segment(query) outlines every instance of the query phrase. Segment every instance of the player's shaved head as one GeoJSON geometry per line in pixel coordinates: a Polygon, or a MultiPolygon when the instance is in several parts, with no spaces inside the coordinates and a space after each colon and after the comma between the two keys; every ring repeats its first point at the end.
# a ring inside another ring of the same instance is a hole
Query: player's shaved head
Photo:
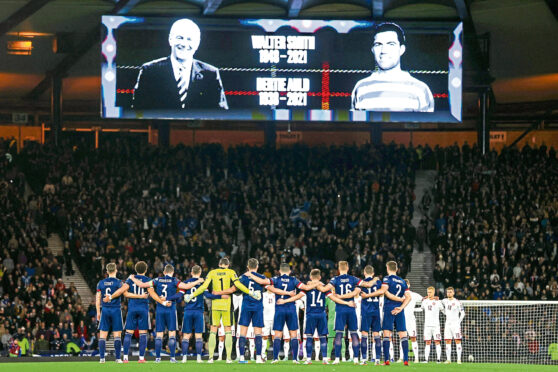
{"type": "Polygon", "coordinates": [[[147,271],[147,263],[143,261],[140,261],[135,264],[135,269],[136,273],[142,275],[146,273],[147,271]]]}
{"type": "Polygon", "coordinates": [[[374,268],[370,265],[366,265],[364,269],[364,273],[367,275],[373,275],[374,273],[374,268]]]}
{"type": "Polygon", "coordinates": [[[115,263],[108,263],[106,266],[106,270],[108,274],[114,274],[116,272],[117,268],[115,263]]]}
{"type": "Polygon", "coordinates": [[[397,272],[398,266],[397,268],[397,263],[394,261],[388,261],[386,264],[387,271],[390,272],[397,272]]]}
{"type": "Polygon", "coordinates": [[[223,268],[228,268],[230,264],[230,263],[228,258],[221,258],[219,262],[219,266],[223,268]]]}
{"type": "Polygon", "coordinates": [[[169,275],[174,273],[174,267],[172,265],[168,264],[164,267],[164,274],[169,275]]]}
{"type": "Polygon", "coordinates": [[[348,271],[349,267],[349,265],[347,261],[339,261],[338,266],[339,271],[343,271],[344,272],[348,271]]]}
{"type": "Polygon", "coordinates": [[[312,269],[310,273],[310,278],[314,280],[321,278],[321,273],[319,269],[312,269]]]}
{"type": "Polygon", "coordinates": [[[280,268],[280,272],[284,274],[286,274],[290,273],[291,269],[290,270],[290,265],[287,263],[281,263],[280,268]]]}
{"type": "Polygon", "coordinates": [[[198,265],[194,265],[196,266],[193,266],[191,271],[192,273],[192,275],[200,275],[202,271],[201,267],[198,265]]]}
{"type": "Polygon", "coordinates": [[[254,258],[250,258],[247,263],[247,268],[250,270],[255,270],[257,269],[259,264],[258,260],[254,258]]]}

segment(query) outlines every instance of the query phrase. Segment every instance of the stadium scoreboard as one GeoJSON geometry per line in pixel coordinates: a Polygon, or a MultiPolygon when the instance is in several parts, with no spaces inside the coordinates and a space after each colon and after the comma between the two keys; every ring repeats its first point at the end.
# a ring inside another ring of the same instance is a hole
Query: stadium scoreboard
{"type": "Polygon", "coordinates": [[[211,120],[282,120],[348,122],[460,122],[462,113],[462,23],[432,23],[376,22],[364,20],[208,19],[110,16],[102,16],[102,85],[101,114],[105,118],[182,119],[211,120]]]}

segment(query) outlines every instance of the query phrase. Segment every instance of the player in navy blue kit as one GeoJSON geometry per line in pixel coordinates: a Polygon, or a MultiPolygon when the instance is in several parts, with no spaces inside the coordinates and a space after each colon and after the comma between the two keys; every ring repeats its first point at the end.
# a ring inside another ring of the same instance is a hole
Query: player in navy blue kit
{"type": "MultiPolygon", "coordinates": [[[[160,363],[160,357],[164,332],[167,329],[169,336],[168,347],[170,351],[170,359],[171,363],[176,363],[175,355],[176,353],[176,340],[177,322],[176,303],[167,299],[173,297],[177,292],[179,288],[180,282],[178,279],[173,277],[174,269],[172,265],[166,265],[163,272],[164,276],[156,278],[146,283],[141,282],[133,276],[129,277],[139,288],[153,288],[156,294],[164,300],[164,304],[158,303],[156,309],[156,334],[155,343],[156,363],[160,363]]],[[[180,286],[183,289],[189,289],[195,285],[193,282],[188,284],[180,286]]],[[[204,282],[200,278],[199,283],[204,282]]]]}
{"type": "Polygon", "coordinates": [[[409,290],[405,281],[396,275],[398,269],[395,261],[390,261],[386,263],[387,276],[383,278],[382,287],[373,294],[377,295],[384,295],[384,311],[382,327],[383,333],[383,342],[384,358],[386,366],[390,364],[390,356],[389,354],[391,334],[394,328],[398,331],[403,351],[403,357],[404,365],[408,365],[408,341],[406,329],[405,318],[403,310],[411,300],[409,290]]]}
{"type": "MultiPolygon", "coordinates": [[[[186,303],[184,307],[184,312],[182,328],[183,335],[182,344],[183,363],[187,363],[187,352],[189,348],[189,342],[193,332],[195,336],[195,348],[197,356],[197,362],[201,363],[203,344],[202,336],[205,330],[204,313],[204,303],[203,298],[194,297],[191,301],[186,303]]],[[[186,290],[190,291],[189,295],[193,293],[203,284],[203,279],[200,280],[202,270],[200,266],[196,265],[191,269],[192,278],[180,283],[179,287],[180,291],[174,296],[169,298],[169,300],[177,300],[177,302],[181,302],[186,290]],[[187,289],[182,289],[182,287],[190,286],[195,285],[187,289]]],[[[209,291],[205,291],[203,296],[210,299],[225,299],[229,297],[228,295],[212,295],[209,291]]]]}
{"type": "MultiPolygon", "coordinates": [[[[335,352],[335,360],[332,364],[339,364],[339,360],[341,356],[341,344],[343,341],[343,335],[345,327],[347,327],[351,337],[355,364],[359,364],[359,360],[360,346],[358,334],[358,323],[355,308],[340,304],[336,304],[335,315],[335,330],[336,332],[334,348],[335,352]]],[[[338,297],[342,299],[348,299],[353,298],[360,293],[360,287],[368,288],[373,286],[374,282],[368,281],[363,281],[355,277],[348,274],[349,266],[347,261],[340,261],[338,264],[339,276],[332,278],[327,286],[317,288],[320,290],[333,290],[338,297]]]]}
{"type": "Polygon", "coordinates": [[[122,285],[122,281],[116,278],[117,271],[116,264],[110,263],[106,265],[108,277],[100,281],[97,285],[96,302],[97,320],[99,323],[99,343],[100,363],[105,363],[106,339],[110,330],[112,330],[114,341],[116,360],[117,363],[122,363],[121,356],[121,334],[123,326],[121,307],[121,302],[120,298],[116,298],[112,299],[108,302],[102,304],[101,310],[101,296],[110,296],[118,290],[122,285]]]}
{"type": "MultiPolygon", "coordinates": [[[[261,357],[262,351],[262,329],[264,325],[263,302],[261,296],[259,300],[249,296],[243,296],[240,312],[239,325],[239,356],[240,354],[239,363],[247,363],[244,359],[247,332],[250,325],[254,328],[255,342],[256,363],[260,364],[264,363],[261,357]]],[[[249,258],[247,265],[248,272],[241,276],[239,279],[241,283],[252,291],[264,292],[264,287],[251,277],[255,277],[262,281],[269,281],[264,275],[257,273],[259,264],[258,260],[254,258],[249,258]]],[[[277,295],[289,295],[292,293],[275,288],[270,285],[266,285],[265,288],[277,295]]],[[[235,286],[227,291],[216,293],[228,293],[235,290],[235,286]]]]}
{"type": "Polygon", "coordinates": [[[335,303],[353,308],[355,307],[355,303],[351,301],[344,301],[330,291],[322,292],[317,288],[322,287],[320,270],[314,268],[309,275],[311,280],[307,285],[316,285],[319,287],[306,292],[301,292],[295,296],[288,299],[281,299],[276,302],[280,305],[295,301],[306,295],[306,326],[304,332],[306,335],[306,347],[307,359],[304,364],[312,364],[311,359],[313,344],[313,336],[316,330],[320,338],[320,348],[323,360],[323,364],[329,364],[327,350],[327,338],[328,332],[326,306],[326,298],[330,298],[335,303]]]}
{"type": "Polygon", "coordinates": [[[365,282],[375,281],[374,285],[370,288],[363,289],[360,295],[362,299],[361,304],[361,325],[360,329],[361,333],[361,365],[366,365],[368,357],[368,334],[371,328],[376,352],[376,364],[380,364],[381,351],[382,349],[380,336],[381,322],[379,305],[380,296],[373,296],[373,293],[377,291],[380,288],[381,284],[374,276],[374,268],[368,264],[364,269],[365,282]]]}
{"type": "MultiPolygon", "coordinates": [[[[285,299],[290,297],[284,294],[276,294],[276,304],[273,326],[274,335],[273,348],[273,359],[272,364],[278,363],[278,356],[281,346],[284,326],[287,325],[291,338],[290,345],[293,358],[293,363],[298,364],[297,356],[298,358],[299,341],[297,336],[297,332],[299,328],[295,305],[292,301],[283,305],[277,304],[278,299],[285,299]]],[[[280,266],[280,275],[271,279],[263,279],[250,273],[244,274],[257,283],[264,286],[271,285],[277,289],[290,293],[294,296],[296,289],[309,291],[317,287],[321,283],[314,283],[310,285],[303,284],[297,279],[289,275],[291,271],[290,267],[288,263],[282,263],[280,266]]]]}
{"type": "MultiPolygon", "coordinates": [[[[257,358],[256,363],[260,364],[263,363],[261,356],[262,344],[262,329],[264,325],[263,318],[263,303],[261,298],[258,300],[249,296],[243,296],[240,312],[240,317],[238,322],[240,333],[238,341],[239,343],[239,363],[247,363],[244,359],[246,343],[246,337],[249,326],[251,322],[254,329],[255,342],[255,346],[257,358]]],[[[251,290],[263,292],[263,287],[246,275],[242,275],[239,279],[242,284],[251,290]]],[[[251,275],[259,277],[261,279],[266,279],[264,275],[257,273],[258,265],[258,260],[254,258],[250,258],[247,263],[247,268],[251,275]]]]}
{"type": "MultiPolygon", "coordinates": [[[[149,295],[146,293],[144,288],[138,287],[131,279],[127,279],[117,291],[105,297],[103,300],[106,303],[122,294],[129,299],[128,306],[128,311],[125,326],[126,332],[123,344],[123,363],[128,363],[129,350],[133,334],[137,328],[139,332],[139,363],[145,363],[145,352],[147,344],[147,332],[149,328],[149,302],[148,297],[151,296],[156,301],[164,305],[164,301],[156,294],[152,288],[148,288],[149,295]]],[[[135,277],[143,283],[148,283],[151,279],[145,276],[147,269],[147,265],[144,261],[140,261],[134,266],[137,274],[135,277]]]]}

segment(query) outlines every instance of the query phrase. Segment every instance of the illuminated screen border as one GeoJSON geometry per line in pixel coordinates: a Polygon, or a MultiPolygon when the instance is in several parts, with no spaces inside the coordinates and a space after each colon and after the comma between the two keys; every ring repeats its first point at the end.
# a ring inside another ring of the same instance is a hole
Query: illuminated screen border
{"type": "MultiPolygon", "coordinates": [[[[220,111],[217,118],[214,111],[191,110],[179,115],[175,112],[152,110],[147,113],[143,112],[126,112],[120,107],[116,106],[116,76],[117,66],[115,61],[117,53],[117,43],[114,37],[114,31],[124,24],[129,23],[143,23],[148,18],[126,16],[106,15],[102,17],[102,24],[106,29],[106,36],[102,42],[101,49],[103,58],[101,72],[101,117],[106,118],[137,119],[206,120],[236,120],[259,121],[266,120],[289,121],[330,122],[462,122],[462,116],[463,49],[462,42],[463,25],[460,21],[452,31],[453,41],[448,51],[449,66],[448,73],[448,95],[450,111],[445,111],[429,113],[405,112],[388,112],[306,109],[235,109],[224,112],[220,111]]],[[[369,27],[374,26],[375,22],[360,20],[300,20],[264,19],[237,19],[241,25],[252,26],[259,26],[267,32],[274,32],[285,26],[289,26],[300,32],[314,32],[321,28],[328,27],[335,29],[338,33],[347,33],[355,28],[369,27]]]]}

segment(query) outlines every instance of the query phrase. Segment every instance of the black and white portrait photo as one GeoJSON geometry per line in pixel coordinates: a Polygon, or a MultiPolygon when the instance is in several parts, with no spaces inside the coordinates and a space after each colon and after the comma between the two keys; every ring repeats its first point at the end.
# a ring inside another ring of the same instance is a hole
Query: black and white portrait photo
{"type": "Polygon", "coordinates": [[[430,88],[423,82],[415,78],[401,68],[401,58],[407,49],[405,34],[402,28],[394,23],[381,23],[374,28],[371,51],[375,61],[376,69],[367,77],[357,82],[352,92],[351,101],[351,109],[356,110],[398,112],[434,112],[434,100],[430,88]]]}
{"type": "Polygon", "coordinates": [[[142,65],[138,75],[134,91],[132,106],[134,110],[177,110],[200,109],[218,109],[229,110],[222,82],[217,68],[205,62],[195,59],[194,56],[200,45],[201,39],[200,29],[191,19],[181,19],[174,22],[169,32],[168,41],[170,48],[170,55],[165,57],[148,62],[142,65]]]}

